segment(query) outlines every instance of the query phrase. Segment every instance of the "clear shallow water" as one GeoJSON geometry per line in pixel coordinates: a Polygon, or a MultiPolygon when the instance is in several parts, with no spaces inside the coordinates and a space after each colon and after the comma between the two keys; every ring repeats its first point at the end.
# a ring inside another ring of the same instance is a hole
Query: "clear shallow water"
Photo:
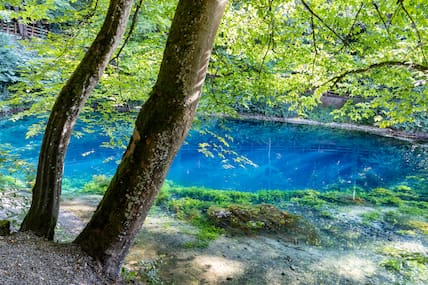
{"type": "MultiPolygon", "coordinates": [[[[217,189],[230,189],[244,191],[255,191],[265,189],[281,189],[285,190],[308,189],[325,190],[331,188],[341,189],[357,186],[366,188],[383,187],[405,180],[409,176],[427,172],[427,157],[426,150],[414,147],[410,144],[392,139],[356,132],[343,131],[316,127],[285,124],[272,122],[235,121],[231,120],[213,120],[200,125],[203,133],[192,131],[173,163],[167,178],[177,184],[185,186],[200,186],[217,189]]],[[[96,131],[92,134],[79,138],[73,137],[69,147],[65,165],[65,178],[68,187],[81,187],[95,175],[113,175],[124,150],[101,147],[102,143],[110,140],[94,127],[96,131]]],[[[25,134],[29,125],[35,121],[27,120],[13,122],[0,120],[0,145],[11,150],[13,154],[35,165],[37,161],[41,135],[25,140],[25,134]]],[[[5,161],[0,168],[0,172],[8,167],[5,161]]],[[[81,129],[85,126],[77,124],[76,131],[81,129]]],[[[129,134],[131,130],[123,130],[123,134],[129,134]]]]}

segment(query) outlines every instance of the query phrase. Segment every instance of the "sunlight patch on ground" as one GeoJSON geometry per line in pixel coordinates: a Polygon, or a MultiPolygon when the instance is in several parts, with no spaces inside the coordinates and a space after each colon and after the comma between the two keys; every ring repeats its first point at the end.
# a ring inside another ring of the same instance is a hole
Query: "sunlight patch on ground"
{"type": "Polygon", "coordinates": [[[192,263],[193,266],[202,268],[205,270],[202,274],[203,279],[209,282],[214,282],[227,279],[237,275],[242,275],[244,271],[245,267],[244,263],[237,261],[227,259],[222,257],[206,255],[199,255],[201,256],[196,256],[192,263]]]}
{"type": "Polygon", "coordinates": [[[372,261],[353,255],[346,255],[344,256],[331,257],[323,259],[316,265],[314,267],[315,270],[323,271],[335,269],[331,271],[338,273],[337,274],[352,280],[356,282],[363,283],[365,282],[367,278],[375,274],[376,270],[376,264],[372,261]]]}

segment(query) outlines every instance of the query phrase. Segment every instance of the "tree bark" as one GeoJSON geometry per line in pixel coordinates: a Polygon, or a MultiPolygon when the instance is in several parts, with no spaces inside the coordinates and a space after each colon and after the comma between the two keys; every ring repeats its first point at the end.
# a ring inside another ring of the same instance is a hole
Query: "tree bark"
{"type": "Polygon", "coordinates": [[[106,67],[126,28],[126,24],[132,7],[133,0],[111,0],[109,8],[103,25],[92,45],[70,78],[62,89],[53,107],[44,135],[40,153],[35,185],[32,190],[33,194],[31,207],[21,226],[21,231],[31,230],[37,235],[45,237],[52,240],[58,216],[65,154],[68,146],[73,128],[84,103],[99,80],[106,67]]]}
{"type": "Polygon", "coordinates": [[[120,164],[103,198],[89,223],[74,242],[78,244],[101,265],[105,274],[112,279],[118,278],[122,263],[136,235],[140,229],[154,200],[160,189],[175,155],[189,131],[201,93],[214,40],[227,0],[181,0],[178,4],[168,38],[158,78],[148,100],[143,106],[137,118],[133,135],[120,164]]]}

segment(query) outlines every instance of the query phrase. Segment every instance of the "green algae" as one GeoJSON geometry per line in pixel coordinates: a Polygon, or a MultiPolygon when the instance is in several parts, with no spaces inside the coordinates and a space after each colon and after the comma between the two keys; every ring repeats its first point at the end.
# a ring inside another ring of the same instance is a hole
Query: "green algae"
{"type": "Polygon", "coordinates": [[[104,175],[94,175],[92,181],[86,183],[81,191],[84,193],[99,194],[104,194],[108,187],[110,183],[110,178],[104,175]]]}
{"type": "MultiPolygon", "coordinates": [[[[374,223],[380,222],[391,225],[396,233],[407,235],[418,233],[426,234],[427,230],[426,225],[428,218],[428,201],[424,200],[424,191],[418,183],[416,188],[409,181],[386,188],[365,189],[360,187],[350,187],[346,189],[332,188],[328,191],[321,192],[310,189],[290,191],[274,190],[266,190],[255,192],[245,192],[226,190],[209,189],[201,187],[184,187],[176,185],[170,181],[166,181],[155,202],[155,206],[172,212],[180,219],[188,221],[200,230],[196,235],[197,241],[187,246],[192,247],[203,247],[221,234],[223,229],[208,218],[208,209],[213,206],[226,208],[232,205],[239,205],[243,206],[269,204],[281,210],[287,210],[291,208],[298,212],[304,218],[308,215],[315,215],[318,219],[331,220],[339,219],[335,213],[344,207],[350,206],[355,207],[368,207],[374,210],[360,214],[360,223],[369,227],[374,223]]],[[[85,184],[84,191],[88,193],[101,193],[107,188],[108,180],[105,176],[94,177],[91,182],[85,184]]],[[[250,221],[246,226],[255,230],[263,227],[262,223],[255,221],[250,221]]],[[[414,177],[411,181],[416,181],[414,177]]]]}
{"type": "Polygon", "coordinates": [[[381,266],[385,267],[388,270],[398,274],[402,276],[409,282],[419,282],[423,280],[428,280],[428,256],[426,253],[415,251],[411,251],[404,249],[398,248],[391,246],[385,246],[379,252],[387,257],[381,262],[381,266]]]}

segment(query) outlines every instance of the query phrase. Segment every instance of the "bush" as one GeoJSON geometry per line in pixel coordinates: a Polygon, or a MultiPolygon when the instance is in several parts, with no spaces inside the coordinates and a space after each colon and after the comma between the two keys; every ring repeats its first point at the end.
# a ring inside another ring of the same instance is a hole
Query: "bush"
{"type": "Polygon", "coordinates": [[[22,59],[16,51],[18,45],[13,41],[12,37],[4,34],[0,33],[0,92],[4,93],[5,87],[18,81],[19,81],[19,75],[17,67],[23,63],[22,59]]]}

